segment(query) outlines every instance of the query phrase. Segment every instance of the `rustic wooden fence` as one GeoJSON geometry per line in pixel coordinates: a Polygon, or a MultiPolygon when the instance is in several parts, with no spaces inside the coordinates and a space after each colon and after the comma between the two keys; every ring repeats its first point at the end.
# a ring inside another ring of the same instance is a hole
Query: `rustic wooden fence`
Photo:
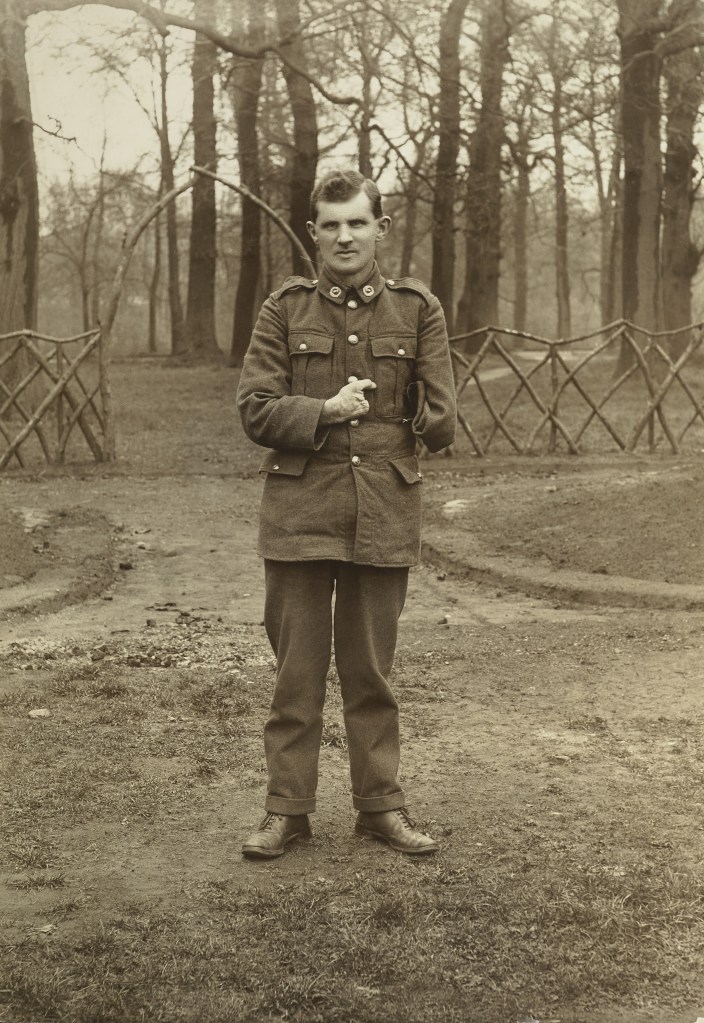
{"type": "Polygon", "coordinates": [[[96,462],[108,459],[106,444],[106,414],[100,356],[101,330],[97,329],[69,338],[57,338],[27,330],[0,335],[0,436],[5,450],[0,450],[0,471],[12,462],[20,467],[25,467],[24,449],[38,443],[47,464],[59,464],[65,461],[69,441],[77,435],[82,438],[96,462]]]}
{"type": "MultiPolygon", "coordinates": [[[[563,447],[574,455],[590,449],[586,431],[600,430],[602,439],[626,452],[634,452],[645,434],[649,452],[656,452],[663,443],[671,453],[679,453],[687,433],[704,450],[704,365],[693,358],[704,341],[704,322],[673,332],[653,334],[622,319],[592,333],[557,341],[524,332],[491,327],[450,338],[456,373],[459,423],[477,455],[484,456],[498,443],[521,455],[563,447]],[[477,351],[470,356],[461,350],[463,343],[474,340],[477,351]],[[671,356],[669,346],[673,338],[680,338],[677,357],[671,356]]],[[[39,447],[48,464],[62,464],[72,437],[71,458],[79,458],[76,437],[97,462],[114,460],[114,432],[107,352],[124,273],[136,239],[152,217],[187,186],[183,186],[162,199],[142,220],[126,242],[105,325],[71,338],[57,338],[27,330],[0,335],[0,471],[12,463],[25,467],[24,448],[39,447]],[[10,377],[7,371],[13,361],[23,369],[10,377]]]]}
{"type": "Polygon", "coordinates": [[[543,449],[553,453],[562,444],[572,454],[584,451],[586,431],[598,427],[610,445],[633,453],[645,433],[651,454],[663,444],[673,453],[680,452],[684,436],[695,427],[692,436],[704,448],[704,369],[693,357],[704,340],[704,323],[694,324],[674,332],[652,333],[622,319],[587,335],[556,341],[525,332],[491,327],[450,338],[457,382],[459,424],[479,456],[484,456],[498,438],[514,452],[525,454],[537,451],[538,438],[543,437],[543,449]],[[477,351],[469,356],[459,349],[473,341],[477,351]],[[669,347],[675,338],[679,354],[672,358],[669,347]]]}
{"type": "Polygon", "coordinates": [[[107,301],[104,322],[87,332],[70,338],[55,338],[26,329],[0,336],[0,446],[0,471],[13,460],[21,467],[25,466],[24,449],[37,441],[46,463],[55,464],[65,461],[69,441],[77,427],[96,462],[109,462],[115,459],[114,418],[109,368],[112,334],[128,266],[139,238],[154,218],[173,201],[192,187],[194,180],[192,176],[188,181],[165,194],[152,206],[123,238],[121,254],[107,301]]]}

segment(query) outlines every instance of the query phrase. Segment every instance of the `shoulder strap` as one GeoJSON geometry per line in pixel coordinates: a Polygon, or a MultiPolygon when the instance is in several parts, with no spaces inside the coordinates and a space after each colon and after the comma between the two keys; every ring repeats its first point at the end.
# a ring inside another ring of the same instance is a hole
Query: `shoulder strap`
{"type": "Polygon", "coordinates": [[[392,280],[387,280],[386,285],[391,291],[404,290],[410,290],[422,296],[426,303],[430,304],[432,297],[432,292],[419,280],[409,277],[405,277],[392,280]]]}
{"type": "Polygon", "coordinates": [[[273,297],[277,299],[289,291],[304,288],[308,290],[312,290],[316,288],[318,281],[299,276],[290,276],[284,281],[282,287],[273,293],[273,297]]]}

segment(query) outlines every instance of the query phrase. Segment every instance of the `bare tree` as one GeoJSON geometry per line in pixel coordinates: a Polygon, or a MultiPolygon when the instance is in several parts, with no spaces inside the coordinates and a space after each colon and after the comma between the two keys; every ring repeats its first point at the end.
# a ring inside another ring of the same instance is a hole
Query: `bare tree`
{"type": "Polygon", "coordinates": [[[112,273],[111,247],[114,237],[105,240],[106,217],[114,216],[113,222],[119,222],[120,213],[124,211],[124,198],[129,185],[130,173],[110,174],[105,169],[103,152],[95,184],[77,181],[72,174],[67,186],[53,186],[49,189],[45,229],[41,246],[42,258],[61,259],[70,269],[79,288],[82,330],[87,331],[101,321],[101,298],[102,286],[112,273]]]}
{"type": "MultiPolygon", "coordinates": [[[[287,64],[283,64],[283,73],[287,86],[293,120],[293,154],[290,166],[290,226],[314,260],[315,246],[306,228],[308,216],[308,201],[315,182],[318,158],[318,135],[317,116],[311,83],[300,71],[295,71],[287,64]]],[[[301,35],[300,0],[276,0],[276,9],[279,31],[282,39],[290,39],[283,49],[297,68],[307,68],[307,58],[301,35]]],[[[293,273],[300,274],[306,270],[295,246],[291,246],[293,273]]]]}
{"type": "Polygon", "coordinates": [[[513,198],[513,264],[514,280],[513,327],[517,330],[526,330],[528,321],[528,224],[531,190],[531,174],[544,154],[539,151],[534,153],[532,143],[538,129],[536,125],[536,108],[537,74],[529,67],[524,70],[511,106],[514,136],[507,132],[506,140],[516,172],[516,181],[513,198]]]}
{"type": "MultiPolygon", "coordinates": [[[[184,313],[181,294],[180,265],[177,212],[176,204],[172,202],[166,208],[167,269],[171,334],[171,355],[183,357],[188,354],[184,313]]],[[[171,192],[175,187],[175,160],[170,141],[168,104],[167,99],[168,71],[168,51],[166,38],[161,38],[158,50],[160,78],[160,118],[157,124],[159,139],[164,192],[171,192]]]]}
{"type": "Polygon", "coordinates": [[[662,177],[660,142],[660,84],[661,62],[656,46],[661,28],[662,0],[618,0],[621,53],[621,99],[624,152],[623,245],[622,273],[623,311],[626,318],[651,330],[657,329],[659,322],[659,272],[660,208],[662,177]]]}
{"type": "MultiPolygon", "coordinates": [[[[210,178],[200,175],[196,178],[192,191],[192,207],[189,258],[188,293],[185,330],[189,354],[198,359],[220,359],[221,352],[217,344],[215,322],[216,242],[217,224],[215,182],[210,178]]],[[[214,78],[217,68],[217,48],[212,41],[200,35],[194,37],[192,67],[193,97],[193,114],[192,123],[194,164],[217,170],[216,132],[216,121],[214,107],[214,78]]],[[[195,7],[196,17],[208,20],[214,17],[215,7],[214,0],[197,0],[195,7]]]]}
{"type": "Polygon", "coordinates": [[[453,331],[454,317],[455,230],[455,207],[457,162],[459,151],[460,123],[460,65],[459,44],[463,19],[469,0],[451,0],[442,17],[439,41],[439,68],[440,90],[438,114],[438,148],[435,172],[432,239],[432,272],[431,287],[443,307],[449,330],[453,331]]]}
{"type": "MultiPolygon", "coordinates": [[[[237,128],[238,156],[241,183],[256,196],[261,192],[261,181],[257,124],[259,103],[262,81],[263,55],[251,58],[235,57],[231,76],[232,94],[237,128]]],[[[244,196],[242,203],[240,257],[240,270],[235,300],[233,332],[230,354],[230,366],[241,366],[250,340],[257,300],[261,266],[261,219],[259,207],[250,199],[244,196]]],[[[260,0],[247,0],[246,28],[242,28],[251,47],[257,49],[264,37],[263,5],[260,0]]]]}
{"type": "MultiPolygon", "coordinates": [[[[0,250],[3,254],[0,263],[0,332],[36,327],[39,224],[37,175],[33,136],[33,123],[26,63],[25,24],[21,4],[15,0],[2,0],[0,7],[0,94],[2,98],[0,133],[0,250]]],[[[0,378],[10,388],[22,378],[27,367],[21,352],[0,368],[0,378]]]]}
{"type": "MultiPolygon", "coordinates": [[[[691,216],[698,185],[696,168],[697,148],[694,138],[695,128],[704,93],[704,58],[699,46],[681,50],[664,60],[664,75],[667,87],[667,111],[666,148],[663,189],[662,266],[663,327],[674,330],[692,323],[692,283],[700,263],[702,251],[693,241],[691,231],[691,216]]],[[[671,348],[674,354],[681,352],[689,341],[685,332],[672,339],[671,348]]],[[[698,4],[697,16],[701,19],[702,11],[698,4]]]]}
{"type": "Polygon", "coordinates": [[[480,79],[481,105],[470,141],[470,160],[467,178],[466,196],[465,277],[463,293],[458,306],[457,324],[460,331],[470,331],[498,321],[498,296],[501,249],[501,163],[505,129],[501,105],[504,70],[508,57],[510,26],[506,0],[486,0],[482,17],[480,60],[480,79]]]}
{"type": "Polygon", "coordinates": [[[568,235],[569,229],[569,218],[565,168],[565,150],[563,118],[565,99],[565,87],[571,73],[573,56],[566,47],[560,17],[559,0],[552,0],[551,21],[548,35],[547,64],[551,80],[551,120],[553,151],[555,206],[555,288],[557,308],[557,333],[559,337],[567,337],[571,332],[570,284],[568,235]]]}

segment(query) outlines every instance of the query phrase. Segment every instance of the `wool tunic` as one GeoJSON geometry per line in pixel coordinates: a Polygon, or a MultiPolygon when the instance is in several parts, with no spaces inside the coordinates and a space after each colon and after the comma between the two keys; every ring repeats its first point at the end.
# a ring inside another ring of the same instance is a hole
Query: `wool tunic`
{"type": "Polygon", "coordinates": [[[415,279],[384,280],[376,264],[366,284],[353,289],[336,283],[324,270],[319,281],[293,276],[263,304],[243,366],[237,398],[245,433],[255,442],[271,449],[259,470],[266,475],[261,508],[258,553],[265,558],[284,562],[327,559],[386,567],[412,566],[420,560],[422,474],[416,454],[417,436],[433,452],[453,443],[456,424],[455,388],[444,316],[438,299],[415,279]],[[378,387],[365,391],[370,407],[368,414],[344,423],[322,426],[319,421],[324,402],[338,393],[351,376],[372,379],[378,387]]]}

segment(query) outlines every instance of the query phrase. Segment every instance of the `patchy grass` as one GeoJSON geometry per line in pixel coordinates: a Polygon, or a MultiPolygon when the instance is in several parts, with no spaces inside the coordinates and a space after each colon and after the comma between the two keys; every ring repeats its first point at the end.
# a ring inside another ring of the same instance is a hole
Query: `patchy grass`
{"type": "Polygon", "coordinates": [[[386,875],[358,872],[341,878],[339,884],[319,879],[265,889],[242,889],[225,879],[200,885],[187,894],[181,913],[130,911],[73,936],[29,936],[14,949],[14,967],[6,984],[4,1013],[14,1019],[54,1018],[66,1023],[165,1021],[287,1020],[308,1023],[447,1021],[482,1023],[554,1015],[558,1006],[623,1001],[636,1008],[668,995],[673,1005],[699,996],[698,983],[685,979],[701,967],[704,942],[704,881],[639,865],[615,873],[582,869],[557,858],[525,877],[494,870],[449,869],[433,864],[399,864],[386,875]]]}
{"type": "MultiPolygon", "coordinates": [[[[338,857],[332,878],[302,870],[243,883],[236,873],[185,882],[174,901],[154,895],[96,914],[91,893],[57,863],[56,844],[61,831],[90,820],[114,820],[124,813],[147,824],[194,818],[202,792],[228,774],[244,785],[245,763],[259,754],[264,694],[248,683],[271,674],[261,642],[241,642],[234,660],[223,631],[212,630],[189,667],[159,668],[140,661],[147,641],[153,656],[162,648],[153,631],[93,660],[94,650],[75,648],[61,659],[18,648],[9,661],[25,664],[21,684],[4,693],[5,727],[14,753],[5,780],[4,812],[13,836],[3,855],[14,874],[3,883],[17,897],[54,897],[43,912],[44,927],[12,926],[1,950],[6,966],[0,986],[0,1019],[65,1023],[223,1023],[277,1020],[299,1023],[512,1023],[521,1019],[586,1019],[565,1014],[566,1008],[697,1004],[704,972],[704,878],[695,865],[673,857],[665,826],[640,820],[645,797],[612,808],[610,820],[595,821],[592,807],[571,806],[569,830],[548,809],[581,796],[579,777],[561,763],[549,766],[539,805],[517,815],[512,789],[531,778],[504,758],[502,793],[495,804],[484,801],[451,856],[418,863],[382,852],[375,864],[350,854],[338,857]],[[52,717],[29,723],[25,711],[38,704],[51,706],[52,717]]],[[[602,771],[628,747],[628,771],[645,775],[663,800],[669,790],[678,807],[691,807],[701,784],[702,726],[684,715],[624,719],[613,713],[568,713],[559,708],[552,722],[598,749],[602,771]],[[652,741],[686,738],[677,776],[653,775],[652,741]]],[[[405,715],[411,734],[442,743],[444,709],[432,688],[437,672],[447,673],[449,703],[466,685],[460,659],[436,646],[423,652],[406,648],[398,660],[399,692],[413,694],[405,715]]],[[[487,628],[469,647],[482,665],[497,661],[503,641],[505,657],[499,671],[516,673],[512,684],[475,692],[476,699],[536,698],[518,686],[528,666],[551,650],[550,628],[532,646],[528,633],[487,628]]],[[[546,661],[555,677],[544,681],[549,702],[568,661],[607,655],[615,626],[596,622],[559,662],[546,661]]],[[[331,750],[344,750],[337,679],[332,670],[324,744],[331,750]]],[[[669,650],[679,638],[666,624],[648,633],[654,646],[669,650]]],[[[489,680],[484,671],[474,684],[479,691],[489,680]]],[[[452,829],[432,822],[439,834],[452,829]]]]}
{"type": "Polygon", "coordinates": [[[244,725],[265,663],[260,646],[243,637],[240,651],[234,654],[223,635],[201,628],[195,633],[167,627],[87,649],[76,647],[65,650],[14,647],[7,662],[21,682],[0,694],[4,746],[9,751],[2,764],[3,789],[0,802],[5,818],[12,823],[12,839],[0,852],[0,859],[17,867],[46,867],[51,860],[50,849],[36,834],[51,826],[124,816],[158,820],[186,802],[198,801],[198,785],[224,775],[241,773],[243,764],[252,758],[252,744],[259,739],[258,728],[244,725]],[[51,716],[30,721],[30,709],[47,708],[51,716]],[[174,666],[154,666],[169,654],[174,666]]]}
{"type": "Polygon", "coordinates": [[[63,888],[66,882],[64,873],[48,873],[40,874],[36,873],[31,875],[27,875],[16,880],[11,880],[7,882],[9,886],[19,890],[29,891],[38,890],[44,888],[63,888]]]}

